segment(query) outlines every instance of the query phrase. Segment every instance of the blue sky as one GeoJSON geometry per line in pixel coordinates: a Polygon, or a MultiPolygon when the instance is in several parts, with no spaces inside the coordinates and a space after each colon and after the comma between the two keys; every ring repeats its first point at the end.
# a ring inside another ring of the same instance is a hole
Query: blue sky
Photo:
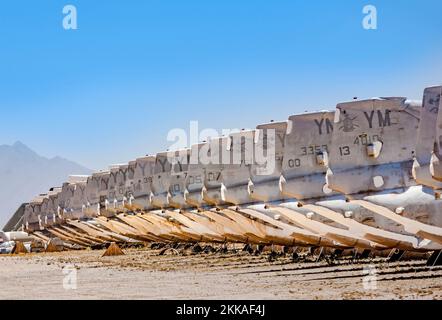
{"type": "Polygon", "coordinates": [[[188,128],[190,120],[198,120],[200,128],[237,128],[254,127],[271,119],[282,120],[305,110],[333,109],[336,103],[358,96],[362,98],[391,95],[421,99],[424,86],[442,83],[442,0],[394,0],[374,1],[350,0],[323,1],[197,0],[67,1],[30,1],[18,0],[0,3],[0,144],[11,144],[18,139],[48,158],[59,154],[96,170],[113,163],[125,162],[142,155],[163,150],[171,144],[166,138],[169,130],[175,128],[188,128]],[[62,9],[67,4],[76,5],[78,12],[78,30],[65,31],[62,27],[62,9]],[[376,5],[378,12],[378,30],[364,30],[361,24],[363,17],[362,8],[368,4],[376,5]]]}

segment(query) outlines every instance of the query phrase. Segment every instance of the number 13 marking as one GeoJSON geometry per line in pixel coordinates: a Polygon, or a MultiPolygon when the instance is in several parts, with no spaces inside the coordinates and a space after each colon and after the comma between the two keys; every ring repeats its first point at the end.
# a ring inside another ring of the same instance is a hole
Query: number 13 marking
{"type": "Polygon", "coordinates": [[[344,146],[339,148],[340,154],[342,156],[347,156],[351,154],[349,146],[344,146]]]}

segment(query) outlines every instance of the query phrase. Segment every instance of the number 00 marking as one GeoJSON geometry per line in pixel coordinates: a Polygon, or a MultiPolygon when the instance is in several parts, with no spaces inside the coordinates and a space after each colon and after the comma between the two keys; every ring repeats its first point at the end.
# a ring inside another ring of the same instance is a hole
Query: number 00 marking
{"type": "Polygon", "coordinates": [[[301,166],[301,160],[299,159],[289,159],[288,164],[288,165],[290,168],[299,167],[301,166]]]}

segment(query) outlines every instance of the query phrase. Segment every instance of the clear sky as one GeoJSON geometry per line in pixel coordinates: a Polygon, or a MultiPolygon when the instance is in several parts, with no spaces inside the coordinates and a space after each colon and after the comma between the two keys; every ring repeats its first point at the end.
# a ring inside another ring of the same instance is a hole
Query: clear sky
{"type": "Polygon", "coordinates": [[[96,169],[166,149],[171,143],[166,140],[169,129],[188,128],[190,120],[198,120],[200,128],[249,128],[272,119],[280,121],[305,110],[333,109],[337,102],[348,100],[355,96],[363,98],[392,95],[421,99],[424,86],[442,83],[442,0],[338,0],[334,1],[258,0],[138,0],[127,1],[93,0],[54,0],[48,1],[17,0],[0,2],[0,144],[11,144],[18,139],[43,155],[50,157],[59,155],[96,169]],[[362,29],[363,6],[374,4],[378,12],[378,30],[362,29]],[[63,30],[63,6],[74,4],[78,11],[78,30],[63,30]]]}

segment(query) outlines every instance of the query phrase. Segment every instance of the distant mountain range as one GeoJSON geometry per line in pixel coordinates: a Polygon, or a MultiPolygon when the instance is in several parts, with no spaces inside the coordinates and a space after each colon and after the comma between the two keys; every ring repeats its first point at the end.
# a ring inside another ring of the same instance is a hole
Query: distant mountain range
{"type": "Polygon", "coordinates": [[[0,231],[22,202],[27,202],[39,194],[44,193],[52,187],[59,186],[72,174],[91,174],[91,170],[73,162],[59,157],[49,159],[39,155],[21,142],[17,142],[12,145],[0,145],[0,231]]]}

